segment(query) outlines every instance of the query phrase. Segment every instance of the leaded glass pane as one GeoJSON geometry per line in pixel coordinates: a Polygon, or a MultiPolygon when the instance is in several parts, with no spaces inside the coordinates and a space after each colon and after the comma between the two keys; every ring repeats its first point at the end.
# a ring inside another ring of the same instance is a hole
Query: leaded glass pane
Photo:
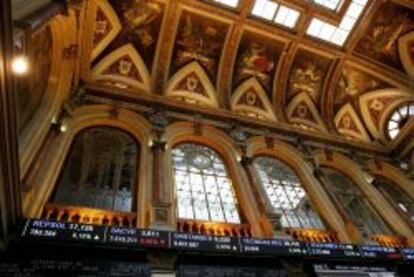
{"type": "Polygon", "coordinates": [[[214,151],[206,146],[190,143],[186,143],[174,148],[172,152],[174,168],[174,176],[177,199],[177,210],[179,218],[232,223],[240,223],[240,219],[234,190],[232,186],[221,157],[214,151]]]}
{"type": "Polygon", "coordinates": [[[366,198],[359,189],[349,177],[335,170],[324,168],[323,171],[327,181],[329,181],[329,188],[339,201],[341,206],[345,210],[360,232],[362,236],[367,238],[371,235],[378,234],[392,235],[391,231],[379,215],[375,210],[370,202],[366,198]]]}
{"type": "Polygon", "coordinates": [[[407,104],[395,110],[394,112],[389,119],[387,129],[388,127],[388,134],[391,139],[395,139],[403,128],[404,128],[411,118],[412,119],[414,116],[414,105],[412,102],[411,104],[407,104]]]}
{"type": "Polygon", "coordinates": [[[383,179],[379,179],[377,183],[382,192],[387,194],[394,202],[401,211],[402,212],[413,222],[414,222],[414,203],[413,199],[397,185],[387,180],[383,179]]]}
{"type": "Polygon", "coordinates": [[[284,163],[274,158],[268,157],[257,157],[254,162],[254,166],[257,172],[257,175],[276,213],[281,214],[281,223],[284,228],[306,228],[325,229],[325,228],[317,213],[313,209],[305,192],[301,185],[300,180],[292,169],[284,163]]]}
{"type": "Polygon", "coordinates": [[[89,207],[110,210],[129,212],[133,211],[133,193],[136,176],[137,160],[139,150],[138,145],[134,139],[128,134],[118,129],[109,127],[95,127],[86,130],[77,135],[75,139],[64,168],[62,176],[54,196],[53,202],[58,204],[89,207]]]}

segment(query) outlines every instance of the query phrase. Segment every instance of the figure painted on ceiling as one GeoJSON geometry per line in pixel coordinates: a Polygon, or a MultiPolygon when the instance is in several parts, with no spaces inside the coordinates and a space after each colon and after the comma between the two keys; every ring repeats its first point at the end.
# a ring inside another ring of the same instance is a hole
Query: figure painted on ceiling
{"type": "Polygon", "coordinates": [[[342,69],[342,73],[336,90],[335,96],[333,100],[334,101],[335,109],[339,109],[341,107],[347,102],[353,102],[357,101],[360,96],[365,93],[371,91],[378,89],[387,87],[387,85],[376,78],[355,68],[354,68],[347,65],[342,69]]]}
{"type": "Polygon", "coordinates": [[[141,42],[144,47],[147,47],[153,44],[157,40],[153,36],[151,31],[147,27],[153,22],[158,19],[162,12],[160,4],[154,2],[138,0],[135,0],[131,2],[123,2],[122,10],[124,11],[124,17],[129,29],[133,31],[133,33],[139,37],[141,42]]]}
{"type": "Polygon", "coordinates": [[[322,89],[323,83],[323,71],[316,63],[306,60],[305,60],[293,68],[289,82],[290,84],[291,93],[295,93],[304,92],[308,93],[311,98],[315,100],[318,99],[322,89]]]}
{"type": "Polygon", "coordinates": [[[218,62],[217,58],[223,45],[223,31],[218,29],[218,27],[200,22],[195,22],[190,16],[186,16],[180,27],[177,42],[179,49],[177,53],[176,60],[176,65],[182,65],[195,60],[199,62],[202,66],[206,68],[209,73],[213,74],[216,69],[218,62]]]}
{"type": "Polygon", "coordinates": [[[387,3],[382,6],[366,32],[366,34],[358,44],[356,50],[361,53],[390,66],[400,70],[403,70],[399,57],[398,50],[398,39],[414,29],[414,17],[411,11],[403,7],[391,3],[387,3]]]}
{"type": "Polygon", "coordinates": [[[275,64],[266,46],[259,42],[250,42],[247,48],[245,49],[238,62],[239,67],[238,74],[238,79],[240,80],[245,79],[251,76],[255,76],[264,86],[266,88],[270,87],[271,78],[271,73],[275,66],[275,64]]]}

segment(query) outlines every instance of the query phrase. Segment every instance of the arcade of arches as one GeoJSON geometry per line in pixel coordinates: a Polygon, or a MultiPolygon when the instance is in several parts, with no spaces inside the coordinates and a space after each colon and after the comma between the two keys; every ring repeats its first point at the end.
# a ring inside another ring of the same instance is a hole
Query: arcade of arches
{"type": "Polygon", "coordinates": [[[32,1],[29,5],[22,0],[13,2],[14,22],[14,52],[29,56],[30,70],[26,76],[19,76],[16,84],[18,147],[22,217],[75,222],[180,231],[200,234],[295,239],[313,242],[363,243],[388,246],[414,246],[414,2],[406,0],[285,1],[281,0],[141,0],[32,1]]]}

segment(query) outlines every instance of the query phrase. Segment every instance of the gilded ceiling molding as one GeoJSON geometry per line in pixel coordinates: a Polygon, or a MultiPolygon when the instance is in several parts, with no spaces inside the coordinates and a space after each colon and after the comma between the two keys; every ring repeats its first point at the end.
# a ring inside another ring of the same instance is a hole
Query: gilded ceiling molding
{"type": "Polygon", "coordinates": [[[346,137],[353,139],[361,140],[365,142],[370,142],[371,140],[363,124],[360,119],[355,110],[349,102],[340,109],[334,119],[336,128],[338,132],[346,137]]]}
{"type": "Polygon", "coordinates": [[[226,42],[225,49],[223,53],[224,58],[220,66],[224,69],[219,69],[219,71],[223,73],[218,75],[217,84],[217,89],[219,100],[221,106],[227,108],[230,106],[231,99],[233,75],[234,70],[237,57],[238,51],[243,34],[243,24],[239,22],[239,23],[234,26],[229,38],[226,42]]]}
{"type": "Polygon", "coordinates": [[[271,104],[266,93],[258,81],[255,77],[252,77],[242,83],[235,91],[232,97],[231,102],[231,110],[238,113],[251,117],[257,118],[261,118],[272,121],[277,121],[276,117],[271,104]]]}
{"type": "Polygon", "coordinates": [[[94,39],[96,30],[98,5],[96,0],[85,2],[84,7],[84,16],[81,27],[82,31],[82,37],[80,40],[80,46],[81,48],[79,60],[79,79],[83,81],[88,80],[90,74],[92,57],[92,53],[94,49],[94,39]]]}
{"type": "Polygon", "coordinates": [[[330,69],[330,73],[325,83],[324,89],[321,96],[320,110],[322,116],[325,120],[327,128],[332,132],[336,132],[336,128],[334,122],[334,105],[333,105],[336,89],[339,83],[341,76],[343,67],[345,63],[345,59],[339,59],[333,62],[330,69]]]}
{"type": "Polygon", "coordinates": [[[286,109],[286,114],[288,119],[290,123],[309,126],[313,129],[318,130],[324,132],[328,132],[325,124],[320,116],[317,108],[314,103],[306,92],[302,92],[294,97],[290,102],[286,109]]]}
{"type": "Polygon", "coordinates": [[[60,112],[62,104],[70,93],[72,83],[72,79],[76,70],[74,61],[62,59],[62,51],[68,45],[74,44],[77,40],[76,33],[76,19],[74,11],[70,11],[69,16],[57,16],[52,19],[49,25],[52,33],[53,44],[51,61],[52,61],[47,88],[43,97],[39,108],[31,117],[30,121],[22,131],[19,138],[19,147],[20,173],[23,178],[28,171],[32,162],[35,158],[39,150],[42,146],[47,135],[50,130],[50,125],[54,117],[60,112]]]}
{"type": "Polygon", "coordinates": [[[405,102],[414,101],[414,97],[408,93],[397,89],[391,88],[393,89],[383,89],[370,92],[365,94],[361,96],[359,102],[361,113],[367,128],[369,130],[373,137],[385,143],[389,140],[386,135],[387,121],[393,111],[400,105],[405,102]]]}
{"type": "Polygon", "coordinates": [[[167,84],[166,91],[166,96],[170,97],[187,102],[210,106],[217,108],[219,107],[215,89],[207,74],[198,62],[193,61],[182,68],[171,78],[167,84]]]}
{"type": "Polygon", "coordinates": [[[122,27],[119,19],[116,13],[111,6],[107,0],[95,0],[96,5],[94,26],[93,43],[93,49],[91,55],[91,61],[95,60],[96,57],[105,50],[105,49],[115,38],[121,31],[122,27]]]}
{"type": "Polygon", "coordinates": [[[296,55],[299,50],[299,44],[295,43],[287,43],[281,56],[276,74],[275,80],[279,80],[276,86],[275,85],[274,98],[276,103],[283,107],[286,105],[287,99],[287,91],[288,89],[290,72],[294,62],[296,55]]]}
{"type": "Polygon", "coordinates": [[[182,7],[178,7],[178,1],[168,1],[168,6],[166,9],[166,14],[164,17],[164,21],[162,24],[163,27],[160,33],[159,41],[157,47],[158,48],[154,59],[153,74],[155,82],[154,83],[154,87],[155,93],[160,95],[164,94],[165,83],[168,81],[170,64],[171,63],[175,40],[178,29],[180,19],[182,11],[182,7]]]}
{"type": "Polygon", "coordinates": [[[401,62],[408,75],[412,78],[414,78],[414,31],[411,32],[399,38],[398,43],[398,47],[399,51],[398,51],[401,62]]]}
{"type": "Polygon", "coordinates": [[[114,84],[117,86],[123,86],[135,88],[142,90],[146,92],[151,92],[151,81],[149,72],[142,58],[133,45],[129,43],[119,48],[104,58],[92,69],[91,78],[94,81],[106,82],[114,84]]]}

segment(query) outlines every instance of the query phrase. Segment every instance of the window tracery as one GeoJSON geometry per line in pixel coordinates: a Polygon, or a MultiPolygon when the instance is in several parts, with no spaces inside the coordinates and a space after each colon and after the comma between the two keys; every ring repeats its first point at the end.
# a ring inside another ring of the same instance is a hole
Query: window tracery
{"type": "Polygon", "coordinates": [[[387,127],[387,131],[388,135],[391,139],[395,139],[398,135],[400,132],[408,122],[408,121],[414,117],[414,103],[412,103],[403,106],[397,109],[391,116],[388,122],[387,127]]]}
{"type": "Polygon", "coordinates": [[[139,154],[139,146],[132,136],[121,130],[110,127],[94,127],[84,131],[79,134],[75,138],[59,183],[53,199],[53,203],[71,206],[81,206],[125,212],[131,212],[134,210],[133,205],[133,199],[136,176],[137,164],[137,158],[139,154]]]}
{"type": "Polygon", "coordinates": [[[275,212],[281,215],[281,226],[287,228],[302,228],[325,229],[324,225],[318,215],[314,210],[299,179],[293,170],[288,166],[282,162],[274,158],[262,156],[255,159],[254,164],[258,174],[259,180],[264,188],[275,212]]]}
{"type": "Polygon", "coordinates": [[[391,231],[369,201],[356,186],[349,177],[338,171],[327,168],[323,168],[324,176],[327,176],[326,181],[328,181],[328,188],[339,202],[338,203],[351,219],[364,238],[368,238],[373,235],[379,234],[386,235],[392,235],[391,231]]]}
{"type": "Polygon", "coordinates": [[[172,151],[175,187],[177,202],[177,207],[178,217],[184,219],[192,219],[206,221],[224,222],[237,224],[241,223],[239,214],[237,201],[234,190],[222,159],[216,152],[208,147],[202,145],[191,143],[187,143],[176,146],[172,151]]]}

